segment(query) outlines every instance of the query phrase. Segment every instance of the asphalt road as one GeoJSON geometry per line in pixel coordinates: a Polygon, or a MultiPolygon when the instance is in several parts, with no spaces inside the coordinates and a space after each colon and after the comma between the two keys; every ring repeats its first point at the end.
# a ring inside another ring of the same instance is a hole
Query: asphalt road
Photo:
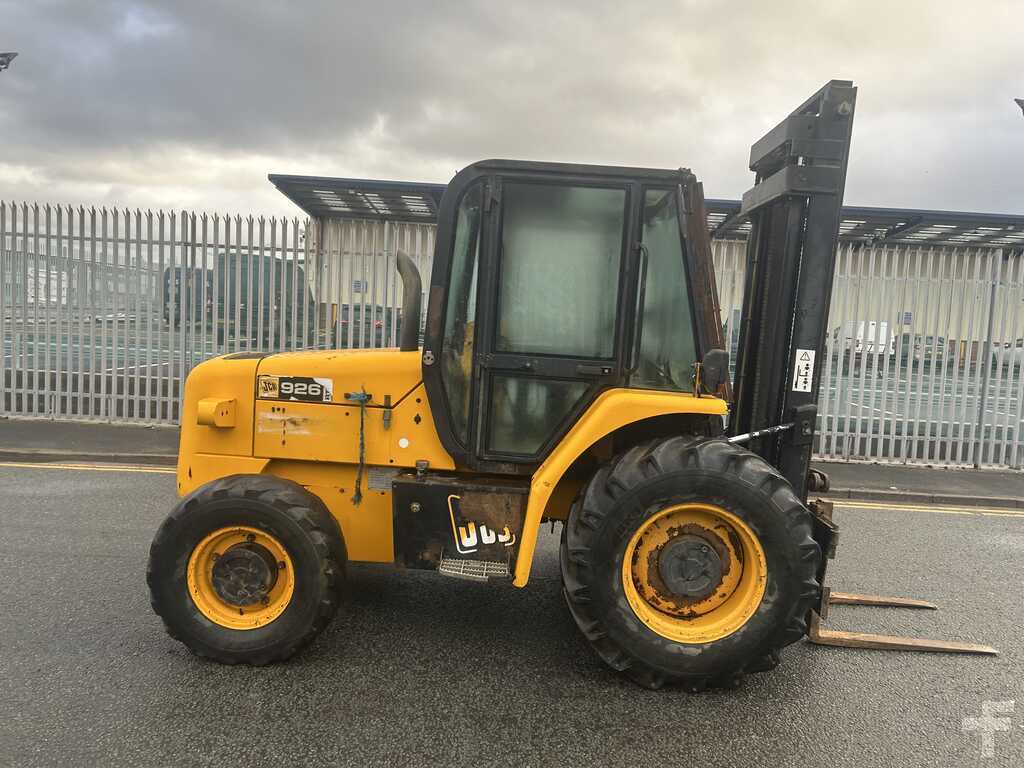
{"type": "Polygon", "coordinates": [[[737,691],[689,695],[677,690],[647,692],[605,670],[578,634],[560,598],[555,535],[544,535],[531,584],[525,590],[363,569],[351,574],[351,598],[337,619],[315,643],[291,662],[267,668],[227,667],[199,660],[167,636],[149,606],[143,575],[151,535],[173,500],[173,476],[157,471],[128,473],[0,466],[0,612],[0,766],[132,766],[463,765],[527,765],[872,766],[1020,766],[1024,760],[1024,614],[1019,563],[1024,555],[1024,516],[845,507],[836,514],[844,533],[831,584],[844,590],[909,595],[939,602],[941,612],[835,607],[832,627],[984,641],[1002,650],[999,657],[910,654],[792,646],[775,672],[750,677],[737,691]],[[984,701],[1016,701],[1010,731],[994,733],[995,756],[982,762],[980,735],[962,731],[963,718],[980,716],[984,701]]]}

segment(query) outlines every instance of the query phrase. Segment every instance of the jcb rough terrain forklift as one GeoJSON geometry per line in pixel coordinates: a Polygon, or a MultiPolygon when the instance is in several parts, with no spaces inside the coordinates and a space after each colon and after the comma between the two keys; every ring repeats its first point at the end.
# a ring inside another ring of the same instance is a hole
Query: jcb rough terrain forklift
{"type": "MultiPolygon", "coordinates": [[[[852,83],[833,80],[753,146],[750,165],[757,183],[744,197],[741,215],[751,219],[742,323],[732,402],[701,186],[690,171],[506,161],[476,162],[453,177],[441,202],[422,348],[416,322],[403,323],[400,349],[231,354],[201,364],[189,375],[185,391],[177,485],[182,499],[155,535],[147,573],[154,607],[170,633],[196,653],[226,663],[264,664],[288,658],[317,634],[336,613],[349,562],[385,563],[473,580],[509,579],[515,587],[526,587],[541,524],[562,521],[561,564],[566,602],[581,631],[606,664],[648,687],[677,682],[688,690],[735,685],[744,674],[774,668],[782,648],[809,634],[817,642],[908,647],[925,641],[831,633],[816,624],[830,601],[822,579],[837,538],[827,502],[807,502],[808,490],[824,490],[825,477],[809,469],[839,216],[855,103],[852,83]]],[[[409,257],[398,253],[406,318],[420,316],[421,280],[409,257]]],[[[927,649],[980,650],[953,644],[925,644],[927,649]]]]}

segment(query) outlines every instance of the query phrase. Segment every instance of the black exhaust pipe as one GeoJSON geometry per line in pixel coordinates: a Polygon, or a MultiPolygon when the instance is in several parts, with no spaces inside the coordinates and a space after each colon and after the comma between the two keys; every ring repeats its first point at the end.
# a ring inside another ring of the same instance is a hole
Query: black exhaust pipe
{"type": "Polygon", "coordinates": [[[412,259],[402,250],[397,251],[397,269],[402,280],[403,288],[402,318],[399,342],[401,351],[417,351],[419,347],[419,333],[422,291],[422,283],[419,271],[412,259]]]}

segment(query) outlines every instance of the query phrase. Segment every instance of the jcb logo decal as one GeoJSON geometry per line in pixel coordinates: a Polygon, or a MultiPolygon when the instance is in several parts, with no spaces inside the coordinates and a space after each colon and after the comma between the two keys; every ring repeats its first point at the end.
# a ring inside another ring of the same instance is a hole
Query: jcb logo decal
{"type": "Polygon", "coordinates": [[[478,525],[473,521],[467,521],[465,525],[460,525],[456,520],[456,507],[460,497],[456,495],[448,495],[448,503],[453,536],[457,551],[461,554],[468,554],[476,552],[480,545],[491,545],[497,542],[508,548],[515,544],[517,538],[506,525],[501,532],[496,532],[482,523],[478,525]]]}
{"type": "Polygon", "coordinates": [[[279,378],[275,376],[261,375],[258,379],[258,397],[263,398],[279,398],[279,378]]]}

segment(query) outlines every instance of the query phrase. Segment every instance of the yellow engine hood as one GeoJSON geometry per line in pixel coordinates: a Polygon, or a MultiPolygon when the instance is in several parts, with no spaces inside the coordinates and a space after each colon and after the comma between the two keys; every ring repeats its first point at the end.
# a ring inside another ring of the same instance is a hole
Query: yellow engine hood
{"type": "Polygon", "coordinates": [[[441,445],[421,378],[421,357],[419,351],[403,352],[396,349],[311,351],[277,354],[261,359],[256,374],[256,395],[253,418],[253,456],[267,459],[358,464],[361,442],[365,447],[365,464],[395,468],[415,466],[417,461],[427,461],[432,468],[452,469],[455,463],[441,445]],[[284,387],[295,385],[295,377],[318,380],[319,386],[330,385],[330,400],[290,400],[284,387]],[[359,402],[349,396],[365,392],[370,397],[362,415],[359,402]]]}
{"type": "Polygon", "coordinates": [[[349,403],[344,396],[348,393],[365,391],[373,397],[368,406],[383,406],[389,396],[391,404],[395,404],[416,387],[421,381],[420,351],[401,352],[397,349],[364,349],[360,350],[319,350],[275,354],[261,359],[257,371],[258,376],[277,376],[326,378],[333,382],[332,403],[349,403]]]}

